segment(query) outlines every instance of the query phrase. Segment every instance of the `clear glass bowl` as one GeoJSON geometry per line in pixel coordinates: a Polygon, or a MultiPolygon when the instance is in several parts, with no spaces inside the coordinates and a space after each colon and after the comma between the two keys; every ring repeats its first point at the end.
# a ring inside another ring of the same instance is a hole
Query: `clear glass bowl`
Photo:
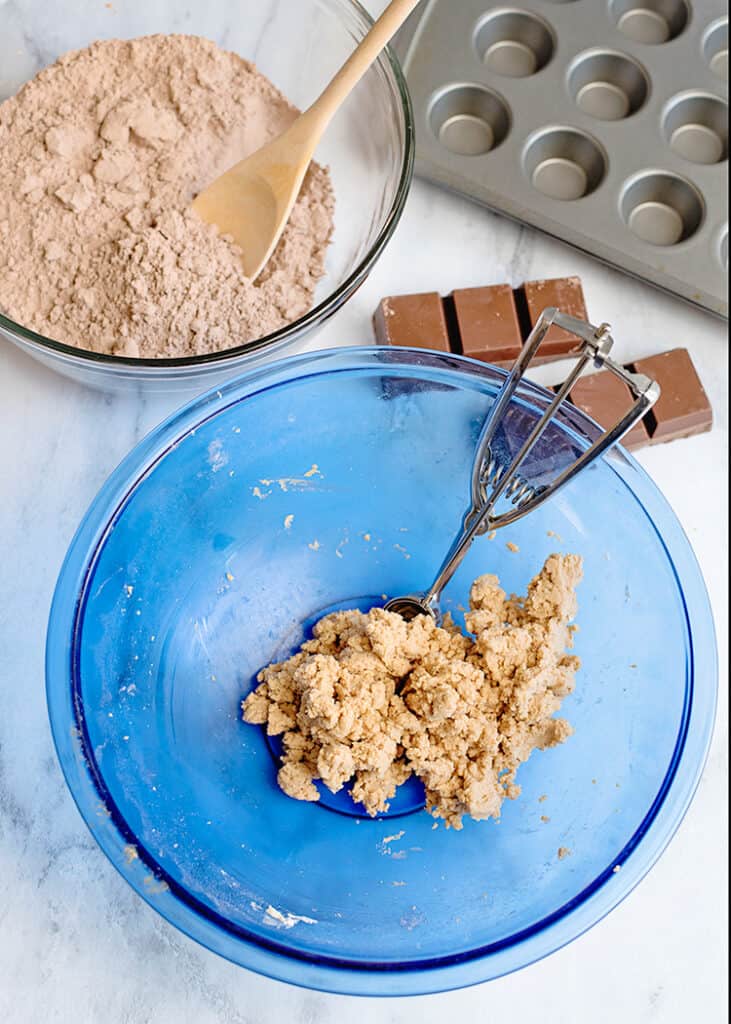
{"type": "MultiPolygon", "coordinates": [[[[585,556],[576,649],[584,664],[564,711],[576,733],[562,748],[536,754],[520,769],[521,798],[505,805],[501,822],[467,822],[463,833],[437,828],[425,811],[397,805],[385,820],[363,819],[349,800],[332,807],[294,802],[276,788],[277,765],[262,730],[240,721],[240,705],[261,666],[291,653],[303,637],[303,627],[333,607],[368,606],[429,583],[468,501],[471,459],[480,426],[503,378],[501,372],[461,358],[392,350],[354,349],[298,357],[252,372],[189,405],[148,436],[114,473],[85,517],[62,570],[51,612],[47,652],[48,701],[55,743],[68,784],[91,831],[114,865],[146,901],[187,934],[241,965],[289,982],[346,993],[395,995],[432,992],[488,980],[550,953],[598,921],[636,885],[666,846],[689,804],[705,761],[714,719],[717,676],[712,618],[699,569],[673,512],[637,464],[618,450],[508,532],[478,541],[444,597],[458,620],[473,578],[487,571],[498,573],[508,591],[520,592],[556,548],[585,556]]],[[[530,473],[533,478],[588,444],[598,429],[576,410],[554,422],[530,473]]],[[[513,446],[550,399],[547,391],[528,385],[514,403],[503,440],[513,446]]]]}
{"type": "MultiPolygon", "coordinates": [[[[107,390],[144,389],[148,391],[199,392],[245,368],[297,348],[307,336],[339,310],[365,280],[392,235],[403,211],[413,173],[414,135],[411,105],[403,74],[392,52],[385,52],[334,119],[315,157],[331,169],[336,196],[336,233],[312,311],[288,327],[255,342],[205,357],[155,361],[100,355],[38,335],[0,314],[0,335],[50,367],[77,380],[107,390]]],[[[172,0],[131,0],[107,6],[98,0],[57,0],[50,9],[46,0],[29,0],[20,7],[0,3],[0,101],[15,93],[23,83],[63,53],[103,38],[129,38],[156,33],[179,32],[204,36],[254,62],[300,109],[313,101],[373,23],[369,15],[355,0],[214,0],[182,6],[172,0]]]]}

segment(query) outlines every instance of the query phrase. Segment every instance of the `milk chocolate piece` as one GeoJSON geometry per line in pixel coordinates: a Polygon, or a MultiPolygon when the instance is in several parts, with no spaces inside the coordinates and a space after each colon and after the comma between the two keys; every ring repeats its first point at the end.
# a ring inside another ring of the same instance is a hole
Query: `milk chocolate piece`
{"type": "MultiPolygon", "coordinates": [[[[544,309],[554,307],[579,319],[588,320],[581,283],[576,277],[529,282],[515,292],[507,285],[458,290],[445,300],[435,293],[384,298],[373,319],[379,344],[433,349],[444,353],[460,353],[499,366],[512,366],[526,339],[544,309]]],[[[712,408],[686,349],[678,349],[639,361],[627,368],[659,382],[663,395],[655,406],[625,437],[622,443],[630,450],[700,434],[713,428],[712,408]]],[[[606,429],[613,427],[632,406],[633,400],[629,387],[611,371],[605,370],[579,379],[569,397],[572,403],[606,429]]],[[[548,332],[533,365],[567,357],[581,348],[578,338],[555,326],[548,332]]]]}
{"type": "Polygon", "coordinates": [[[662,395],[648,416],[649,423],[650,443],[654,445],[677,439],[698,435],[711,430],[713,425],[713,413],[707,396],[687,350],[676,349],[665,353],[637,361],[631,368],[635,372],[647,375],[658,383],[662,391],[662,395]]]}
{"type": "Polygon", "coordinates": [[[391,297],[383,299],[374,317],[376,336],[379,344],[407,347],[427,348],[448,353],[452,350],[442,299],[438,293],[421,294],[391,297]]]}
{"type": "Polygon", "coordinates": [[[513,289],[507,284],[459,290],[452,295],[457,326],[460,334],[463,355],[497,365],[507,362],[514,362],[524,345],[513,289]]]}
{"type": "MultiPolygon", "coordinates": [[[[588,320],[582,285],[579,277],[570,277],[529,282],[524,285],[523,290],[531,329],[535,326],[542,312],[547,308],[554,307],[562,312],[583,320],[588,320]]],[[[541,349],[545,355],[569,355],[580,347],[580,341],[573,335],[561,328],[554,325],[547,334],[541,349]]]]}
{"type": "MultiPolygon", "coordinates": [[[[713,424],[713,412],[687,349],[677,349],[636,362],[626,367],[629,371],[644,374],[657,382],[662,390],[661,398],[640,424],[636,425],[622,443],[630,450],[709,432],[713,424]]],[[[580,379],[571,391],[570,400],[605,428],[612,427],[631,406],[632,396],[628,387],[610,371],[606,370],[580,379]]]]}
{"type": "MultiPolygon", "coordinates": [[[[613,428],[630,409],[635,402],[630,388],[618,377],[609,370],[603,370],[580,379],[569,394],[570,401],[605,429],[613,428]]],[[[648,446],[650,439],[644,420],[634,426],[621,442],[629,451],[648,446]]]]}
{"type": "MultiPolygon", "coordinates": [[[[572,315],[587,319],[581,284],[578,277],[545,281],[530,282],[515,291],[507,284],[458,290],[444,300],[436,293],[390,297],[383,299],[374,317],[376,336],[379,344],[424,348],[466,355],[502,367],[511,367],[520,353],[524,343],[542,311],[553,304],[572,315]]],[[[558,328],[552,328],[535,357],[534,365],[555,361],[576,352],[581,345],[577,338],[558,328]]]]}

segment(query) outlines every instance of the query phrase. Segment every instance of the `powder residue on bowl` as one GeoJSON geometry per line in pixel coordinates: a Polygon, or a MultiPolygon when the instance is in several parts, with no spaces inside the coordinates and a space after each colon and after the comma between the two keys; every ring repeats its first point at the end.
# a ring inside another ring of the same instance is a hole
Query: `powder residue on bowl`
{"type": "Polygon", "coordinates": [[[288,930],[299,924],[317,925],[318,921],[314,919],[306,916],[292,914],[288,912],[283,912],[270,905],[266,909],[264,919],[264,923],[268,925],[282,926],[288,930]]]}
{"type": "Polygon", "coordinates": [[[20,324],[54,340],[101,353],[150,358],[194,356],[231,348],[264,336],[296,320],[311,308],[333,228],[334,200],[328,170],[313,163],[280,244],[256,284],[244,277],[239,251],[231,240],[200,220],[189,208],[195,194],[230,167],[291,125],[297,111],[253,65],[203,39],[184,35],[155,35],[131,41],[103,41],[62,57],[0,106],[0,310],[20,324]]]}
{"type": "Polygon", "coordinates": [[[554,717],[573,688],[580,661],[569,652],[574,640],[571,621],[576,613],[576,589],[583,571],[580,557],[552,555],[529,586],[526,598],[507,597],[496,576],[483,576],[472,585],[466,636],[447,619],[441,628],[427,615],[408,623],[383,609],[338,612],[323,619],[314,627],[314,636],[287,662],[271,665],[258,675],[259,687],[242,702],[245,722],[267,726],[268,735],[283,736],[283,754],[278,783],[291,798],[318,801],[317,779],[335,793],[352,781],[352,796],[374,816],[386,810],[398,787],[414,773],[425,783],[428,811],[458,830],[465,815],[475,819],[498,818],[504,800],[518,797],[517,770],[535,749],[546,749],[564,742],[573,732],[567,721],[554,717]]]}

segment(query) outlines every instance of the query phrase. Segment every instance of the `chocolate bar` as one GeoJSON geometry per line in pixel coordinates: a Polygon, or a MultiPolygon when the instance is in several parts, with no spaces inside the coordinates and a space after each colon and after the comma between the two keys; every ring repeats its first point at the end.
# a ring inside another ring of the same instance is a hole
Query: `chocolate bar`
{"type": "MultiPolygon", "coordinates": [[[[630,371],[644,374],[657,382],[662,390],[661,398],[643,420],[632,429],[622,442],[625,447],[631,450],[709,432],[713,425],[713,414],[710,403],[687,350],[676,349],[638,361],[625,367],[630,371]]],[[[611,428],[628,412],[634,401],[629,387],[608,369],[579,379],[569,395],[570,401],[604,428],[611,428]]]]}
{"type": "MultiPolygon", "coordinates": [[[[511,367],[544,309],[553,306],[580,319],[588,319],[581,281],[575,277],[529,282],[516,290],[506,284],[459,290],[444,298],[435,293],[389,297],[382,301],[373,319],[377,341],[384,345],[427,348],[461,354],[502,367],[511,367]]],[[[579,348],[580,342],[571,334],[555,326],[548,332],[533,365],[550,362],[569,356],[579,348]]]]}
{"type": "MultiPolygon", "coordinates": [[[[373,319],[378,343],[383,345],[426,348],[442,352],[463,354],[499,367],[511,367],[544,309],[554,307],[579,319],[588,320],[581,282],[575,277],[528,282],[516,290],[505,284],[458,290],[445,297],[432,293],[384,298],[373,319]]],[[[663,395],[649,414],[626,435],[622,443],[629,451],[707,432],[713,427],[713,411],[687,349],[677,349],[628,364],[627,370],[644,374],[659,383],[663,395]]],[[[631,389],[608,369],[581,378],[570,391],[569,400],[605,429],[614,426],[634,403],[631,389]]],[[[572,356],[581,346],[576,337],[554,325],[544,339],[534,365],[572,356]]]]}

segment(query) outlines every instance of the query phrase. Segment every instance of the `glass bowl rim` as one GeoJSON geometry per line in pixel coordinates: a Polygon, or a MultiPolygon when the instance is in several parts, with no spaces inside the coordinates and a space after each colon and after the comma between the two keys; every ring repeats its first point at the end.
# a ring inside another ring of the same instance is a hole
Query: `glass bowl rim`
{"type": "MultiPolygon", "coordinates": [[[[75,691],[76,645],[86,603],[87,586],[97,557],[129,497],[180,438],[233,405],[271,388],[335,372],[401,369],[407,372],[427,368],[458,370],[476,380],[474,387],[495,388],[507,372],[461,356],[449,356],[425,350],[369,347],[326,350],[281,360],[253,369],[195,399],[170,416],[135,447],[110,476],[87,511],[70,546],[56,586],[49,619],[46,652],[47,703],[54,744],[66,783],[85,823],[111,863],[142,898],[180,931],[232,962],[278,980],[323,991],[352,995],[424,995],[478,984],[518,970],[558,950],[595,925],[629,895],[656,862],[676,832],[695,794],[709,751],[715,720],[718,668],[713,617],[703,578],[689,541],[670,506],[645,471],[622,449],[604,459],[647,517],[673,569],[685,611],[690,648],[684,714],[675,749],[659,791],[639,828],[608,868],[564,906],[536,924],[501,942],[467,953],[404,963],[374,964],[298,951],[231,926],[168,879],[117,811],[83,744],[83,705],[75,691]],[[143,884],[141,873],[119,853],[132,843],[146,869],[163,882],[158,892],[143,884]]],[[[581,411],[571,409],[561,425],[588,441],[601,429],[581,411]]],[[[539,385],[526,384],[524,396],[547,402],[554,397],[539,385]]]]}
{"type": "MultiPolygon", "coordinates": [[[[178,368],[202,368],[218,364],[223,366],[244,356],[250,356],[270,348],[275,349],[293,338],[327,320],[363,283],[392,237],[401,219],[413,179],[415,156],[415,121],[412,101],[401,64],[390,44],[376,61],[383,68],[391,70],[399,94],[404,121],[404,152],[398,185],[392,206],[375,241],[358,265],[336,289],[300,318],[265,336],[232,348],[202,355],[157,359],[121,356],[95,352],[48,338],[18,323],[0,311],[0,328],[18,336],[24,341],[81,362],[114,369],[143,369],[163,372],[178,368]]],[[[374,19],[358,0],[336,0],[349,6],[362,18],[364,30],[368,30],[374,23],[374,19]]]]}

